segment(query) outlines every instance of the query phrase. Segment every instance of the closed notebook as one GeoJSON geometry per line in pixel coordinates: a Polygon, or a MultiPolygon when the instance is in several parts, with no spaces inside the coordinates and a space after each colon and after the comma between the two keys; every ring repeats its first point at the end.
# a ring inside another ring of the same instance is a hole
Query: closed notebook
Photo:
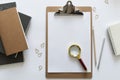
{"type": "MultiPolygon", "coordinates": [[[[31,19],[31,17],[22,13],[18,12],[20,17],[21,22],[23,26],[24,32],[27,33],[27,29],[30,27],[28,25],[31,19]]],[[[3,45],[1,39],[0,40],[0,53],[5,53],[3,45]]]]}
{"type": "Polygon", "coordinates": [[[120,23],[115,23],[117,24],[110,25],[108,29],[108,32],[112,45],[115,55],[120,55],[120,23]]]}
{"type": "MultiPolygon", "coordinates": [[[[11,8],[16,7],[16,2],[9,2],[11,3],[6,3],[0,4],[0,11],[4,11],[3,10],[11,8]]],[[[0,39],[0,53],[5,53],[2,43],[1,38],[0,39]]]]}
{"type": "MultiPolygon", "coordinates": [[[[22,13],[18,12],[23,26],[24,31],[27,32],[26,29],[28,28],[28,24],[31,18],[31,17],[22,13]]],[[[1,11],[11,8],[16,7],[16,2],[9,2],[11,3],[6,3],[0,4],[0,11],[1,11]]],[[[5,53],[2,43],[1,38],[0,41],[0,53],[5,53]]]]}
{"type": "MultiPolygon", "coordinates": [[[[10,55],[11,56],[6,56],[6,54],[1,52],[0,52],[0,65],[9,64],[21,62],[25,61],[24,60],[23,52],[19,52],[16,58],[15,59],[16,54],[10,55]]],[[[23,25],[23,28],[25,32],[26,32],[26,30],[30,27],[28,25],[30,21],[31,17],[27,15],[20,13],[19,14],[20,18],[23,25]]],[[[2,46],[1,44],[0,46],[2,46]]]]}
{"type": "MultiPolygon", "coordinates": [[[[31,19],[31,17],[22,13],[18,12],[20,17],[21,22],[23,26],[24,32],[27,33],[27,29],[30,27],[28,25],[31,19]]],[[[0,53],[5,53],[3,45],[1,39],[0,40],[0,53]]]]}
{"type": "Polygon", "coordinates": [[[0,11],[0,35],[3,45],[5,52],[7,56],[10,55],[17,53],[21,51],[23,51],[27,49],[28,49],[27,43],[25,37],[25,35],[23,31],[21,22],[18,15],[16,8],[11,8],[9,9],[5,9],[7,10],[0,11]]]}

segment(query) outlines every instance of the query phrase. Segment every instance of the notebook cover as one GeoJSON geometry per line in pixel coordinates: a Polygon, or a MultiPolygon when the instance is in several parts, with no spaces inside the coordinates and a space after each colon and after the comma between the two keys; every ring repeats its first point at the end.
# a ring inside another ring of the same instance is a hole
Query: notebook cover
{"type": "MultiPolygon", "coordinates": [[[[28,27],[29,29],[29,26],[28,25],[31,18],[31,17],[22,13],[18,12],[20,17],[21,22],[23,26],[24,31],[25,33],[28,27]]],[[[2,42],[0,39],[0,53],[5,53],[2,42]]]]}
{"type": "MultiPolygon", "coordinates": [[[[16,7],[16,3],[15,2],[12,2],[8,3],[0,4],[0,11],[14,7],[16,7]]],[[[0,40],[0,53],[5,53],[4,49],[2,45],[1,38],[0,40]]]]}
{"type": "MultiPolygon", "coordinates": [[[[31,17],[19,12],[18,12],[23,26],[24,31],[26,31],[26,30],[28,26],[27,26],[31,18],[31,17]]],[[[0,11],[11,8],[16,7],[16,2],[12,2],[8,3],[0,4],[0,11]]],[[[5,53],[4,49],[2,45],[1,38],[0,40],[0,53],[5,53]]]]}
{"type": "MultiPolygon", "coordinates": [[[[22,52],[19,52],[18,56],[15,58],[15,54],[9,56],[6,56],[4,52],[1,52],[1,50],[3,51],[3,47],[2,47],[2,44],[0,44],[1,47],[0,48],[0,65],[4,65],[4,64],[18,63],[18,62],[23,62],[24,61],[23,54],[22,52]],[[2,49],[1,48],[2,47],[2,49]],[[2,54],[1,54],[2,53],[2,54]]],[[[23,26],[24,31],[26,31],[26,28],[29,28],[28,24],[29,24],[31,17],[27,15],[24,14],[19,12],[19,15],[23,26]],[[23,22],[24,19],[24,22],[23,22]]],[[[15,2],[11,2],[11,3],[0,4],[0,10],[5,10],[5,9],[12,8],[12,7],[16,7],[16,3],[15,2]],[[1,8],[1,7],[3,7],[1,8]]],[[[1,40],[0,43],[1,43],[1,40]]]]}
{"type": "Polygon", "coordinates": [[[24,34],[21,22],[19,18],[18,12],[17,12],[16,8],[11,8],[9,9],[5,9],[7,10],[0,11],[0,25],[1,23],[0,30],[0,34],[1,38],[4,48],[6,54],[7,56],[9,55],[13,55],[11,54],[17,53],[24,50],[28,49],[27,43],[25,38],[25,34],[24,34]]]}
{"type": "Polygon", "coordinates": [[[120,40],[119,42],[120,38],[120,23],[115,23],[117,24],[110,25],[108,29],[108,33],[111,41],[114,52],[116,56],[119,55],[120,55],[120,40]]]}

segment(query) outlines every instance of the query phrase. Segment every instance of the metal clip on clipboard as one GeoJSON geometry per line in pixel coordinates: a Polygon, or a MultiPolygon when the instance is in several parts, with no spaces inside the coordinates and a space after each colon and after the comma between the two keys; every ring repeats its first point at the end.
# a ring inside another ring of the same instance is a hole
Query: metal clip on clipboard
{"type": "Polygon", "coordinates": [[[61,10],[57,10],[59,11],[55,13],[55,16],[62,15],[84,15],[82,14],[84,13],[79,10],[75,10],[75,7],[72,3],[72,1],[67,1],[66,5],[64,6],[63,7],[63,11],[61,10]]]}

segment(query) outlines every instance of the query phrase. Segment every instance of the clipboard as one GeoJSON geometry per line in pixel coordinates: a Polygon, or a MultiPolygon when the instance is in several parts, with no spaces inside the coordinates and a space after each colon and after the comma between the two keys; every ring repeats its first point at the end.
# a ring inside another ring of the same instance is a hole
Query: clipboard
{"type": "MultiPolygon", "coordinates": [[[[48,66],[50,65],[48,65],[49,61],[48,60],[50,52],[49,54],[49,26],[48,28],[49,24],[48,20],[49,16],[49,13],[55,12],[54,13],[56,12],[61,8],[63,7],[59,6],[50,6],[46,8],[46,78],[92,78],[92,8],[91,7],[87,7],[77,6],[76,8],[83,12],[90,12],[90,26],[89,24],[90,28],[90,54],[89,52],[90,56],[91,60],[90,58],[90,63],[91,69],[90,67],[91,71],[89,72],[49,72],[48,66]]],[[[56,51],[55,53],[57,54],[56,51]]]]}

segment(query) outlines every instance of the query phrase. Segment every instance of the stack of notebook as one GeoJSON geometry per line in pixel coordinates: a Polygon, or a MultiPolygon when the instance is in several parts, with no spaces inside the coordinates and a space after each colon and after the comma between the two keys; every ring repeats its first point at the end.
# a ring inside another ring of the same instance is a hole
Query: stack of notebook
{"type": "Polygon", "coordinates": [[[0,4],[0,65],[13,63],[22,62],[24,61],[23,51],[28,49],[28,47],[26,39],[25,33],[28,28],[28,25],[30,21],[31,17],[25,14],[18,12],[17,13],[16,4],[17,3],[14,2],[10,3],[0,4]]]}

